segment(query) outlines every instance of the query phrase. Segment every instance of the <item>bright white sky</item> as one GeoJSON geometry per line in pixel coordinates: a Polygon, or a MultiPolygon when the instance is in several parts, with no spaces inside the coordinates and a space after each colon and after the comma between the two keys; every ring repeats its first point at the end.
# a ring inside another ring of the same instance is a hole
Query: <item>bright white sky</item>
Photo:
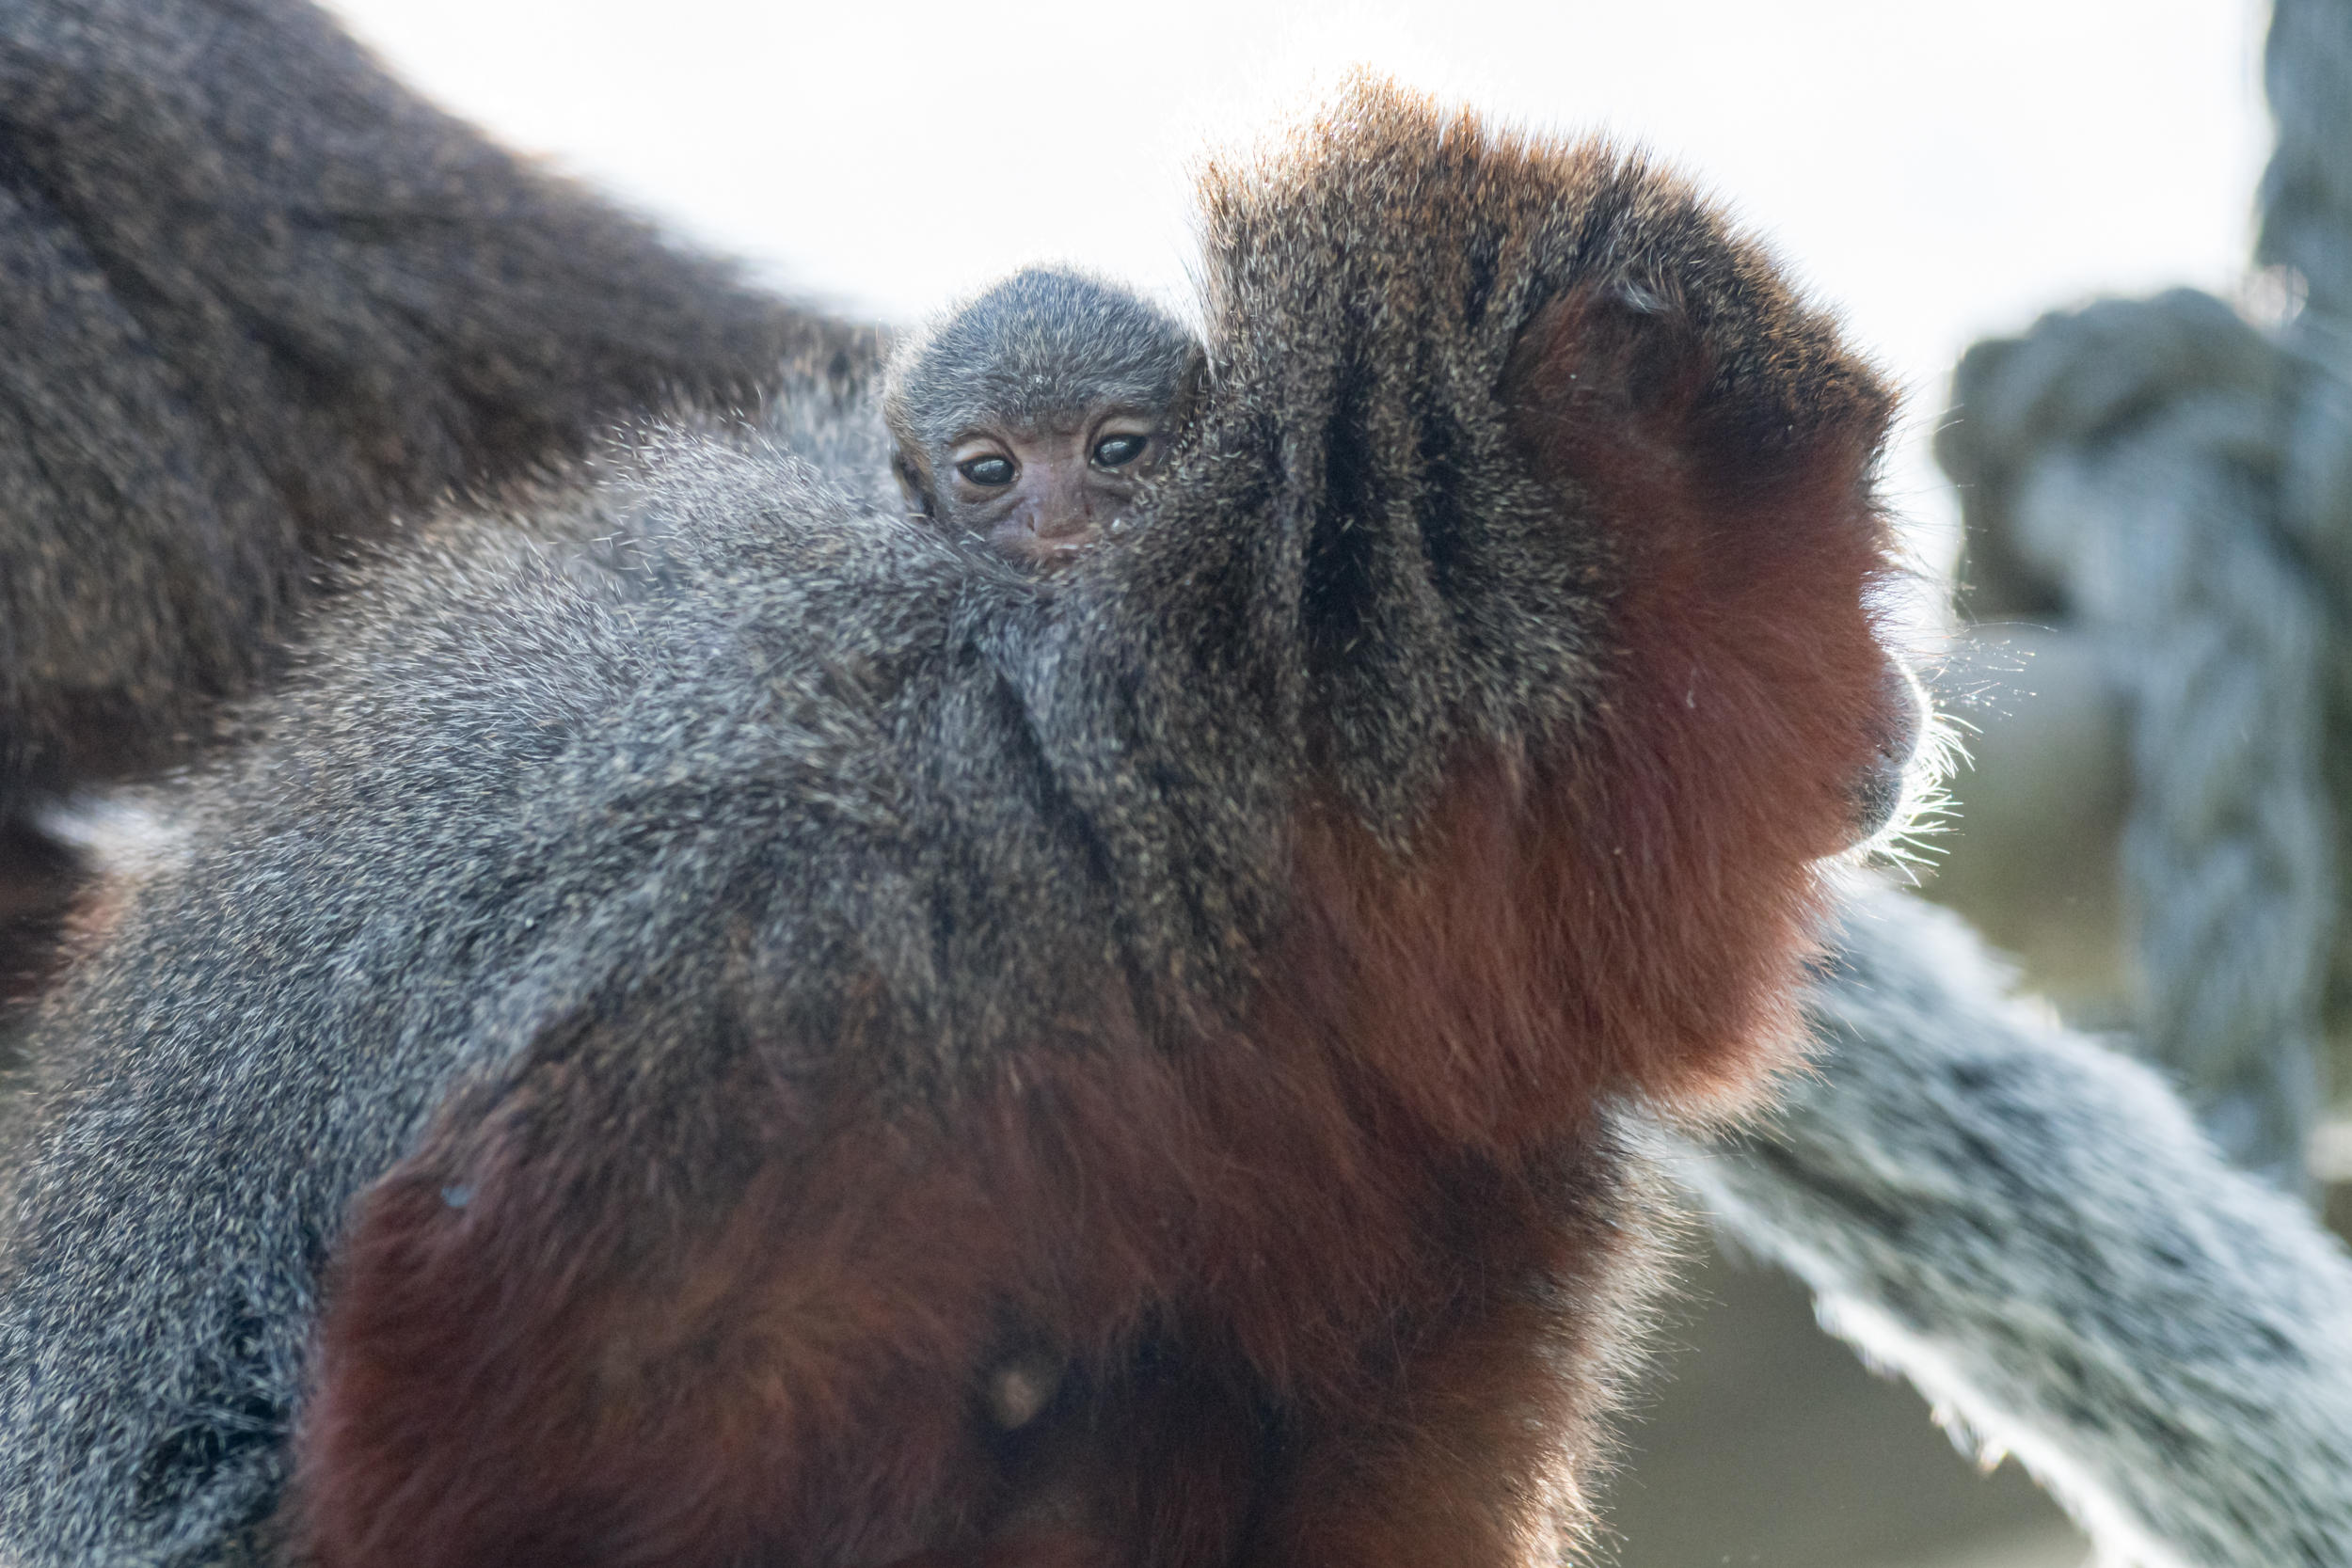
{"type": "Polygon", "coordinates": [[[2258,87],[2264,9],[2239,0],[1621,0],[1205,1],[1122,12],[1060,0],[948,5],[866,0],[332,0],[410,80],[509,141],[596,180],[691,236],[747,257],[771,280],[894,319],[916,318],[961,292],[1033,259],[1074,260],[1177,298],[1191,250],[1187,166],[1200,151],[1292,112],[1350,63],[1362,62],[1534,127],[1606,129],[1665,152],[1726,198],[1909,389],[1913,429],[1891,475],[1901,505],[1930,526],[1950,515],[1922,449],[1952,361],[1970,341],[2098,292],[2144,292],[2183,281],[2228,293],[2239,286],[2268,127],[2258,87]]]}

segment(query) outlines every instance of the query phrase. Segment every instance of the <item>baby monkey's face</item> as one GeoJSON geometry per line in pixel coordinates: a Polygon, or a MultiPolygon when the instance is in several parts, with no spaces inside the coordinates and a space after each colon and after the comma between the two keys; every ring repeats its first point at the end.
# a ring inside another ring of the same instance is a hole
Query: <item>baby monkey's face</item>
{"type": "Polygon", "coordinates": [[[986,423],[973,428],[940,455],[935,470],[941,523],[984,536],[993,546],[1032,564],[1052,565],[1067,561],[1112,531],[1132,504],[1139,484],[1152,472],[1166,452],[1169,434],[1153,412],[1125,407],[1093,409],[1079,419],[1035,429],[986,423]]]}

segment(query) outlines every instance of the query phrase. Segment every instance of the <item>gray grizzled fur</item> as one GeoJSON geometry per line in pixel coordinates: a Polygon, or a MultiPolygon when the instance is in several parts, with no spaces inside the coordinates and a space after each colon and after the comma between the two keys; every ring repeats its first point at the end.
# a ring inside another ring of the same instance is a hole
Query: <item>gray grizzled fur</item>
{"type": "Polygon", "coordinates": [[[1844,906],[1833,966],[1807,997],[1820,1046],[1814,1072],[1793,1078],[1778,1109],[1755,1136],[1688,1153],[1681,1165],[1731,1243],[1788,1266],[1816,1292],[1824,1323],[1917,1385],[1969,1443],[2011,1453],[2077,1516],[2109,1561],[2139,1568],[2344,1568],[2352,1563],[2352,1261],[2301,1206],[2220,1161],[2170,1089],[2145,1067],[2054,1025],[2006,996],[2007,980],[1958,919],[1902,894],[1859,887],[1844,906]]]}
{"type": "MultiPolygon", "coordinates": [[[[53,1027],[107,1015],[116,1024],[74,1044],[49,1099],[75,1108],[24,1172],[14,1196],[0,1345],[0,1561],[207,1562],[273,1508],[325,1253],[352,1194],[406,1151],[430,1106],[461,1076],[489,1070],[580,1006],[642,1011],[650,1037],[695,1058],[731,1033],[707,1015],[739,955],[696,927],[729,908],[782,929],[766,986],[850,944],[922,989],[930,913],[905,902],[946,847],[923,827],[946,780],[891,767],[878,741],[898,724],[956,722],[958,712],[894,712],[911,670],[961,649],[977,688],[949,699],[985,720],[1002,710],[973,622],[1010,586],[926,530],[854,509],[795,459],[692,441],[664,455],[655,495],[581,510],[644,525],[596,570],[580,570],[527,531],[457,519],[429,531],[310,657],[244,751],[174,820],[184,855],[139,891],[110,959],[68,977],[53,1027]],[[866,919],[803,921],[803,895],[878,847],[916,863],[866,886],[866,919]],[[630,830],[580,838],[581,810],[621,813],[630,830]]],[[[1004,762],[977,737],[962,755],[978,788],[1004,762]]]]}
{"type": "Polygon", "coordinates": [[[754,401],[786,360],[861,378],[879,362],[877,339],[741,285],[729,266],[680,250],[604,199],[512,155],[395,82],[320,9],[300,0],[25,0],[0,7],[0,825],[39,796],[184,757],[218,703],[265,674],[328,564],[453,490],[481,491],[579,452],[608,425],[679,397],[722,406],[754,401]]]}

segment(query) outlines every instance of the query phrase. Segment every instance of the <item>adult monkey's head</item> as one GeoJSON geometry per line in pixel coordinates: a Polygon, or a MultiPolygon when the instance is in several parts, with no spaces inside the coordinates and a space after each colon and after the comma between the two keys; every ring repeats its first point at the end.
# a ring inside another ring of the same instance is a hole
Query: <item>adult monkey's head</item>
{"type": "Polygon", "coordinates": [[[1065,560],[1110,530],[1131,505],[1139,483],[1159,463],[1183,419],[1200,364],[1200,347],[1173,316],[1126,291],[1069,270],[1031,267],[975,296],[901,348],[890,366],[882,410],[898,448],[893,467],[912,510],[952,530],[980,535],[1009,554],[1042,565],[1065,560]]]}

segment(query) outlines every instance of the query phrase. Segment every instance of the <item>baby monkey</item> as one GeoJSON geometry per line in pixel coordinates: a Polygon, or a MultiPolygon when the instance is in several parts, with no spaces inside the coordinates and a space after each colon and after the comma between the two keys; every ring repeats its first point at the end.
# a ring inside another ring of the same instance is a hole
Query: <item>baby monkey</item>
{"type": "Polygon", "coordinates": [[[1202,362],[1200,348],[1174,317],[1125,290],[1063,268],[1028,268],[988,289],[896,353],[887,378],[882,412],[898,448],[893,467],[912,510],[944,527],[978,535],[1013,558],[1046,567],[1066,562],[1116,525],[1183,425],[1202,362]]]}

